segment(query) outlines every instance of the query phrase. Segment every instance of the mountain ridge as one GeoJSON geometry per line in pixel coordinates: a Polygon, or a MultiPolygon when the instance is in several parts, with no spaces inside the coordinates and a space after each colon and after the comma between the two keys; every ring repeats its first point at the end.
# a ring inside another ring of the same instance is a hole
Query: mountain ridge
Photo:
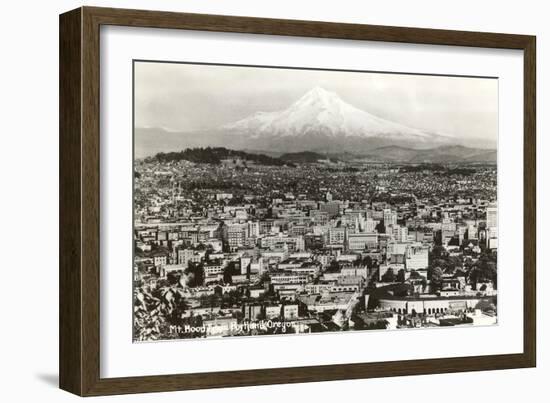
{"type": "Polygon", "coordinates": [[[372,151],[362,156],[362,160],[369,160],[375,162],[425,163],[497,163],[497,151],[495,150],[468,147],[460,145],[451,145],[449,146],[439,146],[431,149],[421,150],[408,148],[400,146],[391,146],[381,147],[372,151]]]}
{"type": "MultiPolygon", "coordinates": [[[[135,128],[135,156],[141,157],[160,152],[179,150],[190,147],[222,146],[237,150],[269,150],[269,153],[280,153],[313,152],[321,154],[333,154],[349,152],[374,157],[382,151],[387,154],[387,160],[394,154],[399,160],[408,156],[422,160],[430,157],[417,152],[401,151],[402,156],[398,156],[398,149],[383,149],[383,147],[401,147],[405,149],[428,150],[443,146],[466,146],[477,149],[486,148],[488,141],[477,140],[478,146],[472,147],[473,139],[460,139],[450,136],[410,127],[384,119],[356,107],[344,101],[337,94],[316,86],[286,108],[269,112],[257,112],[236,121],[228,123],[212,129],[186,132],[177,132],[151,128],[135,128]]],[[[455,154],[463,155],[459,149],[451,150],[451,160],[455,154]]],[[[463,158],[475,158],[475,154],[463,158]]],[[[489,153],[486,158],[494,158],[489,153]]]]}
{"type": "MultiPolygon", "coordinates": [[[[254,163],[259,165],[274,166],[294,166],[290,161],[286,161],[282,159],[268,156],[264,154],[256,153],[250,153],[238,150],[234,150],[223,147],[196,147],[174,152],[160,152],[149,158],[151,160],[155,160],[159,162],[175,162],[183,160],[201,164],[210,164],[219,165],[225,160],[231,162],[236,166],[240,165],[239,161],[245,161],[254,163]]],[[[246,166],[246,162],[241,165],[246,166]]]]}

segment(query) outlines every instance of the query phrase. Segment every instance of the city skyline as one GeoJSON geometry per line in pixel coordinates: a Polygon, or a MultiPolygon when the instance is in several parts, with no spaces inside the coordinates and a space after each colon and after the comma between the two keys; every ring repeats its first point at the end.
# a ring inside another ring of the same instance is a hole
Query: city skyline
{"type": "MultiPolygon", "coordinates": [[[[177,110],[189,108],[199,121],[207,112],[212,122],[225,121],[227,116],[244,112],[243,100],[264,98],[262,105],[287,105],[281,109],[244,115],[211,131],[180,133],[134,130],[133,255],[133,342],[147,341],[405,329],[486,326],[498,324],[498,246],[497,151],[465,146],[452,137],[421,128],[432,125],[424,114],[425,124],[412,127],[358,108],[340,91],[301,81],[310,71],[291,70],[287,80],[249,86],[250,80],[275,71],[270,69],[235,70],[219,66],[192,66],[204,97],[198,97],[194,109],[181,103],[180,80],[191,80],[186,72],[183,78],[166,73],[166,64],[145,64],[154,70],[154,77],[171,83],[174,93],[157,87],[166,99],[157,105],[150,80],[139,73],[135,75],[136,122],[173,116],[177,110]],[[226,90],[233,86],[244,88],[252,95],[227,96],[226,90]],[[218,69],[210,82],[200,70],[218,69]],[[137,106],[150,96],[152,108],[137,106]],[[221,105],[229,112],[219,112],[221,105]]],[[[443,106],[416,100],[418,110],[430,109],[428,116],[453,113],[457,125],[465,113],[449,93],[443,106]]],[[[375,80],[390,101],[395,99],[395,89],[402,76],[377,74],[375,80]]],[[[364,73],[343,73],[352,93],[359,94],[364,73]]],[[[455,90],[455,77],[436,78],[446,91],[455,90]]],[[[477,112],[482,115],[499,108],[495,98],[477,112]]],[[[476,122],[462,123],[460,127],[472,130],[476,122]]],[[[497,80],[475,79],[494,87],[497,80]]],[[[248,108],[258,109],[256,100],[248,108]]]]}

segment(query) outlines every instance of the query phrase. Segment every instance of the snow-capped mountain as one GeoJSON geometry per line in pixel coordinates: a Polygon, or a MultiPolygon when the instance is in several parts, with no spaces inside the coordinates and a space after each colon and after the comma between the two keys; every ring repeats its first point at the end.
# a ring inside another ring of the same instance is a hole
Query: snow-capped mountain
{"type": "Polygon", "coordinates": [[[445,146],[453,146],[457,145],[492,150],[496,146],[482,139],[460,139],[450,136],[425,131],[381,118],[347,103],[336,94],[319,87],[315,87],[285,109],[268,112],[258,112],[237,121],[209,130],[175,132],[152,128],[140,128],[136,130],[136,155],[141,156],[149,155],[161,151],[177,151],[191,147],[203,147],[210,146],[225,147],[237,150],[260,151],[264,153],[280,154],[306,151],[326,154],[339,153],[351,153],[355,155],[366,155],[373,159],[373,152],[377,158],[382,158],[395,147],[420,151],[445,146]]]}
{"type": "MultiPolygon", "coordinates": [[[[293,140],[305,141],[310,138],[315,141],[346,140],[377,139],[389,141],[393,144],[400,141],[423,147],[452,143],[452,138],[427,132],[383,119],[343,101],[336,93],[328,91],[320,87],[315,87],[309,91],[286,109],[272,112],[259,112],[238,121],[223,126],[222,130],[237,136],[243,136],[252,142],[278,139],[282,142],[293,140]]],[[[318,148],[322,144],[307,144],[318,148]]]]}

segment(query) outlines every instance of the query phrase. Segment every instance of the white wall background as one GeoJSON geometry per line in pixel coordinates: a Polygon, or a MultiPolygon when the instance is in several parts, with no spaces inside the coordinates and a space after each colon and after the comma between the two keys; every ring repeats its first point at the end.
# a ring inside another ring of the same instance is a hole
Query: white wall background
{"type": "MultiPolygon", "coordinates": [[[[27,401],[54,402],[78,401],[75,397],[57,389],[58,341],[58,231],[58,14],[81,5],[80,1],[60,0],[54,2],[21,0],[6,2],[2,6],[0,77],[0,139],[1,221],[0,242],[2,283],[0,321],[0,397],[7,402],[27,401]]],[[[548,210],[542,207],[550,202],[550,187],[544,184],[544,172],[550,170],[550,139],[542,134],[549,130],[550,87],[546,71],[550,71],[550,30],[545,2],[530,0],[508,2],[495,0],[450,2],[432,1],[320,1],[310,2],[294,0],[261,1],[169,0],[124,0],[119,1],[89,1],[87,5],[106,6],[328,21],[533,34],[537,35],[538,57],[538,216],[538,368],[530,369],[348,381],[127,396],[101,398],[102,401],[139,402],[162,401],[241,402],[273,402],[311,399],[317,402],[332,402],[345,397],[353,400],[446,402],[485,401],[508,402],[532,397],[542,402],[547,392],[546,384],[550,366],[550,354],[548,347],[550,320],[543,315],[543,307],[550,304],[547,267],[550,259],[542,250],[550,238],[542,230],[550,221],[548,210]]]]}

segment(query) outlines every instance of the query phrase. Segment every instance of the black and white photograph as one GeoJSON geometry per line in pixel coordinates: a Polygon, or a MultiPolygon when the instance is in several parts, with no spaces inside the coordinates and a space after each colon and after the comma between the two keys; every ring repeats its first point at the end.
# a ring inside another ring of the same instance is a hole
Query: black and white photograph
{"type": "Polygon", "coordinates": [[[4,2],[2,85],[4,104],[1,166],[4,264],[1,402],[75,403],[88,396],[104,403],[168,403],[299,402],[332,403],[347,397],[385,402],[462,403],[523,401],[527,395],[544,396],[550,365],[550,321],[545,308],[550,305],[550,256],[543,247],[550,238],[550,183],[541,172],[550,172],[550,95],[550,67],[550,26],[543,2],[466,1],[450,9],[436,0],[375,2],[213,0],[43,1],[4,2]]]}
{"type": "Polygon", "coordinates": [[[497,188],[498,96],[499,80],[495,77],[478,77],[215,64],[144,60],[133,60],[133,262],[127,262],[133,278],[133,342],[187,339],[416,329],[497,325],[498,219],[497,188]]]}

